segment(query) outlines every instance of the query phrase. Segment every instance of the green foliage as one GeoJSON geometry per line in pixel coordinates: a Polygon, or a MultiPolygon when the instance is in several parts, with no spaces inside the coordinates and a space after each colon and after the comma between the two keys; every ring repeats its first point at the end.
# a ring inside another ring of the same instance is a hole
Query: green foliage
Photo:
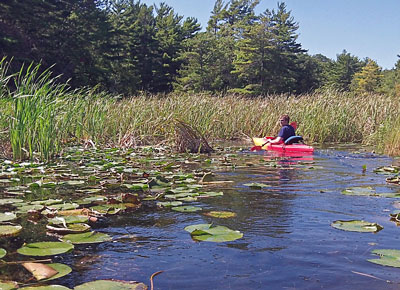
{"type": "Polygon", "coordinates": [[[358,57],[352,55],[345,50],[343,52],[337,55],[337,60],[334,62],[332,62],[328,70],[327,77],[326,86],[339,90],[348,91],[350,90],[350,86],[355,73],[360,71],[364,65],[364,63],[358,59],[358,57]]]}
{"type": "Polygon", "coordinates": [[[383,76],[381,73],[381,69],[374,60],[368,59],[367,64],[362,68],[360,72],[355,73],[352,82],[353,89],[357,94],[374,93],[378,91],[383,76]]]}

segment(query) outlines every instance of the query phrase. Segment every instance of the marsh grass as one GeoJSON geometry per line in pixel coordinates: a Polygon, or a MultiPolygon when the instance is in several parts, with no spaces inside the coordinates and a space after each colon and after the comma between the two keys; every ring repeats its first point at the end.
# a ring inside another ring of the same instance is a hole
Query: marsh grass
{"type": "Polygon", "coordinates": [[[148,144],[171,143],[175,138],[174,120],[178,119],[188,124],[208,140],[227,140],[247,138],[253,136],[275,135],[279,129],[278,119],[281,114],[289,114],[298,124],[298,134],[304,136],[307,142],[359,142],[373,145],[385,152],[394,155],[400,155],[400,113],[400,102],[392,97],[381,95],[355,96],[348,93],[328,91],[300,96],[290,96],[282,95],[251,99],[238,96],[212,96],[205,94],[190,95],[186,94],[154,95],[144,95],[127,98],[111,96],[94,88],[70,89],[67,84],[59,84],[56,77],[52,77],[49,70],[41,71],[39,65],[30,65],[14,75],[7,74],[8,63],[3,59],[0,63],[0,107],[0,142],[8,140],[11,145],[14,159],[37,158],[48,161],[59,153],[64,143],[72,141],[90,141],[99,146],[112,146],[127,147],[148,144]],[[7,84],[13,80],[15,89],[9,91],[7,84]]]}

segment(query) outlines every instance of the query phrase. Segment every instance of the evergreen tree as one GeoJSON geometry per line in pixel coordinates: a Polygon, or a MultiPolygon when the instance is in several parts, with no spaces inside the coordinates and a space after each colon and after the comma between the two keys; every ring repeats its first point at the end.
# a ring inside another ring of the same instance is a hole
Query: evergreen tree
{"type": "Polygon", "coordinates": [[[358,57],[350,55],[345,49],[341,54],[337,55],[337,61],[333,62],[329,70],[328,78],[327,82],[327,86],[340,90],[349,91],[350,87],[354,74],[360,71],[364,64],[358,57]]]}
{"type": "Polygon", "coordinates": [[[378,65],[374,60],[368,59],[366,64],[360,71],[355,73],[352,82],[352,89],[358,94],[373,93],[378,92],[381,82],[383,76],[381,72],[381,68],[378,65]]]}

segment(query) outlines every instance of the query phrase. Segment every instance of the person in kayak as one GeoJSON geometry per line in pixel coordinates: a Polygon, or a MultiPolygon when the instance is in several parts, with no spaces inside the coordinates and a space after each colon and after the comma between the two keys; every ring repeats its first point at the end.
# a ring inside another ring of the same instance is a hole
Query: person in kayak
{"type": "Polygon", "coordinates": [[[289,124],[290,119],[288,115],[284,114],[286,115],[281,115],[279,119],[280,124],[282,127],[279,132],[278,135],[275,139],[271,139],[267,141],[264,145],[269,144],[267,143],[275,144],[279,144],[283,143],[289,138],[296,135],[295,133],[295,129],[289,124]]]}

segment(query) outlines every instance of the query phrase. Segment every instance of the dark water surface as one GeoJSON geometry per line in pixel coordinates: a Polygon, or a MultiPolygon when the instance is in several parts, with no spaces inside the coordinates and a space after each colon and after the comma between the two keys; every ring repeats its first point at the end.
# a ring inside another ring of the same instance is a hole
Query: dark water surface
{"type": "Polygon", "coordinates": [[[192,204],[201,206],[205,210],[228,210],[237,213],[236,217],[228,219],[211,218],[198,213],[180,213],[165,209],[155,210],[148,209],[113,217],[107,227],[98,229],[113,236],[114,242],[100,244],[95,246],[77,246],[73,256],[64,259],[80,268],[57,282],[70,287],[96,279],[136,280],[150,285],[149,278],[156,271],[165,271],[154,278],[155,289],[400,289],[400,269],[380,266],[366,260],[377,257],[369,253],[375,249],[399,249],[400,228],[389,220],[389,213],[395,209],[393,204],[397,199],[366,196],[347,196],[340,193],[345,187],[370,185],[381,192],[397,192],[400,188],[386,184],[385,177],[372,172],[375,167],[392,164],[392,158],[365,153],[352,153],[348,150],[318,149],[308,162],[313,161],[312,165],[305,165],[289,159],[280,161],[281,168],[272,168],[259,160],[269,160],[269,156],[264,153],[243,152],[238,155],[250,165],[217,173],[217,179],[235,181],[231,184],[220,185],[217,189],[224,191],[224,196],[204,199],[192,204]],[[232,242],[216,243],[193,241],[184,227],[195,223],[212,223],[240,231],[244,234],[243,238],[232,242]],[[353,219],[377,222],[385,228],[376,234],[340,231],[329,226],[332,221],[353,219]],[[243,184],[250,182],[266,183],[272,186],[259,190],[253,190],[243,184]],[[368,167],[365,174],[361,171],[364,164],[368,167]]]}

